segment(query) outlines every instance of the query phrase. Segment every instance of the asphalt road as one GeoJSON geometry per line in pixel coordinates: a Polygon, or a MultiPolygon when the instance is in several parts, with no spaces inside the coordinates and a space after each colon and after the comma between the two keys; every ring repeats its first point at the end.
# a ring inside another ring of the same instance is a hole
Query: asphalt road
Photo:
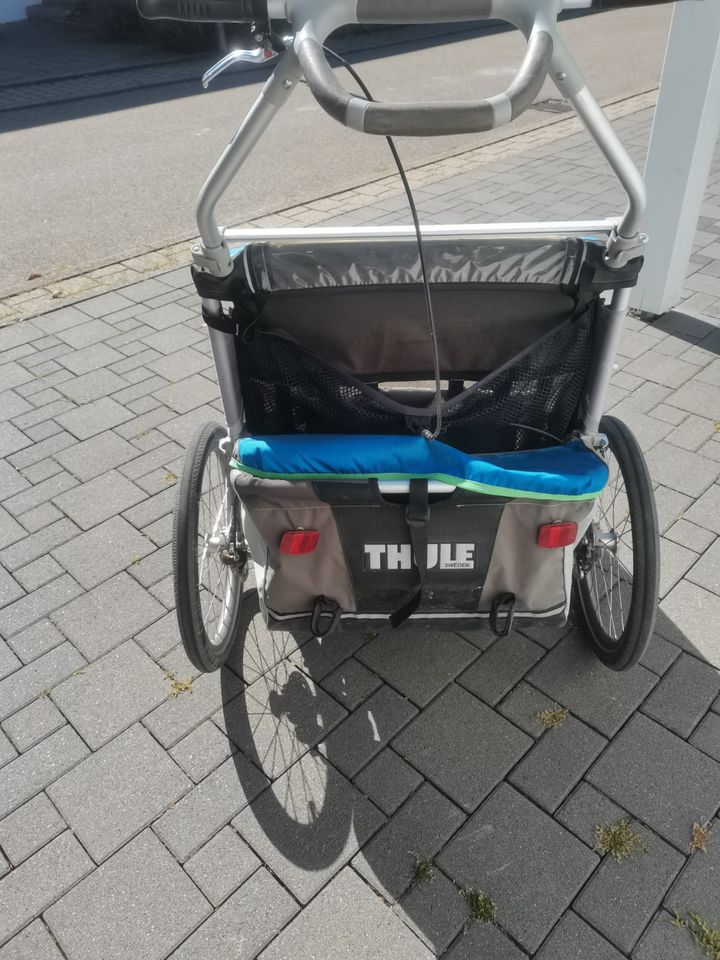
{"type": "MultiPolygon", "coordinates": [[[[45,282],[161,247],[194,235],[193,205],[198,188],[255,97],[262,81],[248,82],[201,94],[199,84],[185,82],[69,103],[15,111],[0,118],[0,261],[3,265],[0,294],[23,288],[30,272],[41,272],[45,282]]],[[[220,212],[224,221],[236,223],[359,184],[392,172],[392,161],[383,140],[351,133],[329,119],[301,86],[224,199],[220,212]]],[[[468,98],[498,93],[508,85],[522,56],[523,42],[517,32],[495,34],[441,43],[426,49],[397,45],[352,58],[376,97],[468,98]]],[[[669,7],[652,7],[572,20],[562,25],[562,32],[602,103],[615,101],[658,86],[670,14],[669,7]]],[[[491,138],[487,135],[425,141],[405,140],[399,145],[407,167],[476,147],[491,138]]],[[[517,131],[557,120],[555,116],[531,110],[514,125],[517,131]]],[[[544,96],[558,96],[550,83],[544,96]]]]}

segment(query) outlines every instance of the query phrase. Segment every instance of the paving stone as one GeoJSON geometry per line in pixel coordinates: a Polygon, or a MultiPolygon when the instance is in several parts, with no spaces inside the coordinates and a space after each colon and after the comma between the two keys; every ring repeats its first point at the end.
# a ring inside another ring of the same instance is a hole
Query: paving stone
{"type": "Polygon", "coordinates": [[[608,743],[605,739],[573,717],[568,716],[558,728],[548,730],[539,741],[511,773],[508,779],[516,787],[549,812],[553,812],[565,798],[608,743]]]}
{"type": "Polygon", "coordinates": [[[537,955],[536,960],[594,960],[622,960],[623,956],[607,941],[575,914],[569,911],[563,917],[537,955]]]}
{"type": "Polygon", "coordinates": [[[685,862],[685,857],[647,830],[634,823],[632,828],[641,838],[647,849],[638,851],[635,855],[618,864],[611,855],[606,856],[575,902],[574,909],[600,933],[626,954],[630,952],[660,905],[665,894],[685,862]]]}
{"type": "Polygon", "coordinates": [[[655,633],[653,636],[647,649],[640,660],[640,664],[660,676],[663,676],[680,654],[680,649],[676,646],[655,633]]]}
{"type": "Polygon", "coordinates": [[[355,658],[350,658],[325,678],[321,686],[337,700],[348,710],[353,710],[382,685],[382,681],[355,658]]]}
{"type": "MultiPolygon", "coordinates": [[[[717,841],[720,834],[720,822],[716,819],[710,824],[714,834],[705,852],[697,852],[690,857],[676,882],[665,899],[665,908],[684,917],[689,912],[696,913],[705,918],[712,928],[720,926],[720,908],[718,898],[718,879],[720,875],[720,845],[717,841]]],[[[684,839],[689,842],[690,831],[684,839]]],[[[702,814],[695,818],[702,819],[702,814]]],[[[698,805],[699,810],[704,809],[698,805]]]]}
{"type": "Polygon", "coordinates": [[[720,594],[720,539],[708,549],[687,574],[687,579],[716,594],[720,594]]]}
{"type": "Polygon", "coordinates": [[[97,369],[83,375],[75,377],[58,386],[59,392],[77,404],[85,404],[122,389],[127,386],[126,381],[108,369],[97,369]]]}
{"type": "Polygon", "coordinates": [[[409,888],[412,882],[415,868],[415,858],[432,859],[458,829],[465,819],[462,811],[426,782],[397,812],[369,843],[364,846],[353,861],[353,866],[389,903],[398,900],[409,888]]]}
{"type": "MultiPolygon", "coordinates": [[[[329,673],[355,653],[374,636],[374,631],[368,631],[366,627],[358,624],[342,623],[330,638],[322,641],[299,632],[294,641],[297,649],[290,654],[290,660],[299,667],[316,682],[323,680],[329,673]]],[[[263,650],[267,650],[266,643],[263,650]]]]}
{"type": "MultiPolygon", "coordinates": [[[[62,512],[50,502],[45,502],[23,513],[19,514],[18,519],[31,535],[64,518],[62,512]]],[[[57,475],[62,472],[59,465],[50,463],[49,465],[43,465],[43,474],[57,475]]],[[[39,465],[29,468],[25,472],[29,479],[34,479],[33,474],[39,465]]]]}
{"type": "MultiPolygon", "coordinates": [[[[56,454],[55,458],[67,470],[83,482],[91,480],[109,470],[125,464],[137,456],[138,452],[135,447],[112,430],[108,430],[80,443],[74,443],[56,454]]],[[[105,376],[109,371],[102,371],[105,376]]]]}
{"type": "Polygon", "coordinates": [[[667,403],[691,413],[703,416],[709,411],[720,409],[720,388],[705,383],[696,377],[675,391],[667,399],[667,403]]]}
{"type": "Polygon", "coordinates": [[[469,629],[458,631],[459,635],[474,646],[483,651],[488,649],[497,639],[488,626],[479,621],[469,629]]]}
{"type": "Polygon", "coordinates": [[[154,659],[158,659],[171,651],[178,643],[180,639],[176,614],[173,612],[168,614],[141,632],[136,635],[135,639],[146,652],[154,659]]]}
{"type": "Polygon", "coordinates": [[[692,826],[700,810],[715,811],[720,804],[720,765],[644,715],[636,715],[609,746],[587,775],[588,780],[678,848],[686,850],[692,826]]]}
{"type": "Polygon", "coordinates": [[[359,651],[356,657],[392,686],[419,706],[425,706],[478,655],[477,649],[457,634],[418,629],[401,631],[386,630],[359,651]]]}
{"type": "Polygon", "coordinates": [[[228,740],[227,735],[222,732],[210,721],[205,721],[185,737],[169,751],[170,755],[195,783],[198,783],[235,752],[234,745],[228,740]]]}
{"type": "Polygon", "coordinates": [[[96,750],[166,699],[168,690],[163,671],[131,639],[53,689],[53,699],[91,748],[96,750]]]}
{"type": "Polygon", "coordinates": [[[172,572],[172,550],[170,546],[157,550],[153,546],[153,552],[141,560],[137,554],[133,559],[128,571],[135,579],[145,587],[149,587],[166,577],[172,572]]]}
{"type": "Polygon", "coordinates": [[[0,822],[0,845],[12,864],[17,866],[65,830],[67,826],[45,794],[40,793],[0,822]]]}
{"type": "Polygon", "coordinates": [[[196,853],[185,865],[185,869],[215,908],[222,903],[256,871],[261,862],[233,829],[227,826],[196,853]]]}
{"type": "Polygon", "coordinates": [[[154,392],[154,396],[171,409],[179,414],[184,414],[202,405],[214,401],[219,395],[218,385],[198,373],[185,379],[167,386],[154,392]]]}
{"type": "Polygon", "coordinates": [[[57,332],[59,339],[76,350],[80,350],[86,347],[106,340],[114,334],[114,328],[100,319],[76,325],[64,331],[57,332]]]}
{"type": "MultiPolygon", "coordinates": [[[[133,415],[117,402],[108,397],[104,397],[90,403],[83,405],[72,411],[61,414],[57,417],[57,423],[79,440],[86,440],[127,421],[132,419],[133,415]]],[[[109,351],[119,359],[120,355],[105,346],[89,348],[96,351],[109,351]]]]}
{"type": "Polygon", "coordinates": [[[31,442],[30,438],[11,424],[7,422],[0,422],[0,459],[8,456],[29,446],[31,442]]]}
{"type": "Polygon", "coordinates": [[[713,420],[691,414],[683,423],[670,433],[667,438],[669,442],[684,449],[697,452],[706,442],[712,438],[715,432],[715,424],[713,420]]]}
{"type": "Polygon", "coordinates": [[[5,766],[0,781],[0,818],[3,818],[83,759],[89,752],[86,746],[72,728],[67,725],[5,766]]]}
{"type": "Polygon", "coordinates": [[[225,958],[236,960],[252,960],[293,917],[298,911],[297,905],[292,898],[264,868],[256,873],[171,956],[170,960],[219,960],[225,958]]]}
{"type": "Polygon", "coordinates": [[[720,474],[720,464],[662,441],[648,454],[648,466],[653,479],[691,497],[699,497],[709,486],[715,482],[720,474]]]}
{"type": "Polygon", "coordinates": [[[9,571],[14,571],[43,556],[79,533],[79,528],[67,518],[63,518],[4,550],[0,556],[0,561],[9,571]]]}
{"type": "Polygon", "coordinates": [[[79,597],[53,614],[51,619],[58,627],[83,653],[90,660],[98,658],[124,640],[138,633],[165,613],[164,608],[131,578],[126,573],[122,573],[79,597]]]}
{"type": "Polygon", "coordinates": [[[241,682],[229,671],[225,670],[211,674],[206,674],[194,681],[192,690],[162,704],[146,718],[145,724],[156,739],[166,748],[173,746],[189,732],[217,711],[223,703],[236,697],[242,688],[241,682]]]}
{"type": "Polygon", "coordinates": [[[628,373],[632,373],[645,380],[649,380],[667,387],[675,389],[679,387],[698,373],[695,365],[676,358],[665,355],[654,349],[651,354],[633,361],[625,369],[628,373]]]}
{"type": "Polygon", "coordinates": [[[546,710],[550,710],[558,706],[555,702],[522,680],[497,707],[498,712],[519,727],[526,733],[537,739],[546,729],[542,722],[538,719],[538,714],[546,710]]]}
{"type": "MultiPolygon", "coordinates": [[[[23,663],[28,663],[64,642],[65,638],[49,620],[43,620],[12,637],[9,644],[23,663]]],[[[13,671],[9,668],[9,661],[4,660],[3,652],[4,644],[0,643],[0,678],[13,671]]],[[[15,669],[21,664],[17,663],[12,669],[15,669]]]]}
{"type": "Polygon", "coordinates": [[[438,857],[438,864],[457,884],[482,890],[497,903],[497,921],[508,933],[530,952],[537,950],[555,923],[557,918],[569,905],[597,864],[599,858],[566,830],[506,784],[501,784],[438,857]]]}
{"type": "Polygon", "coordinates": [[[157,519],[165,516],[175,508],[176,493],[172,488],[164,490],[159,494],[149,498],[144,498],[142,503],[132,509],[127,509],[124,513],[125,518],[136,527],[143,527],[157,519]]]}
{"type": "Polygon", "coordinates": [[[661,603],[657,630],[666,638],[692,654],[703,658],[720,669],[720,635],[716,627],[720,619],[720,598],[715,594],[687,581],[682,580],[661,603]]]}
{"type": "Polygon", "coordinates": [[[56,944],[40,920],[36,920],[8,942],[0,951],[0,960],[64,960],[56,944]]]}
{"type": "Polygon", "coordinates": [[[491,706],[495,706],[544,655],[543,649],[525,637],[518,635],[503,642],[496,643],[460,677],[459,683],[491,706]]]}
{"type": "Polygon", "coordinates": [[[267,780],[256,767],[240,754],[235,754],[177,802],[153,825],[153,829],[180,862],[187,860],[211,837],[254,799],[267,786],[267,780]]]}
{"type": "Polygon", "coordinates": [[[0,682],[0,718],[5,719],[33,700],[42,693],[48,690],[85,665],[85,659],[67,642],[34,661],[0,682]]]}
{"type": "Polygon", "coordinates": [[[176,382],[203,370],[208,370],[209,360],[190,346],[174,353],[170,353],[148,363],[149,368],[169,381],[176,382]]]}
{"type": "MultiPolygon", "coordinates": [[[[446,955],[445,960],[526,960],[527,955],[522,951],[493,924],[485,923],[473,923],[446,955]]],[[[583,960],[595,960],[595,958],[583,958],[583,960]]]]}
{"type": "Polygon", "coordinates": [[[26,534],[25,530],[7,511],[0,507],[0,550],[22,539],[26,534]]]}
{"type": "Polygon", "coordinates": [[[150,831],[145,831],[63,897],[46,912],[45,919],[53,935],[70,960],[127,960],[130,956],[148,960],[161,960],[190,934],[211,911],[208,903],[185,873],[150,831]]]}
{"type": "Polygon", "coordinates": [[[60,576],[66,571],[49,555],[45,555],[16,571],[14,575],[15,579],[25,591],[29,593],[41,587],[60,576]]]}
{"type": "Polygon", "coordinates": [[[384,685],[365,702],[339,724],[321,745],[320,751],[348,777],[352,777],[374,756],[417,714],[416,707],[389,687],[384,685]]]}
{"type": "Polygon", "coordinates": [[[683,514],[694,502],[692,498],[678,492],[667,486],[658,485],[655,489],[655,498],[658,516],[659,528],[661,535],[678,520],[682,518],[683,514]]]}
{"type": "Polygon", "coordinates": [[[555,813],[555,818],[594,850],[596,826],[607,826],[627,818],[626,812],[616,804],[589,784],[583,781],[555,813]]]}
{"type": "Polygon", "coordinates": [[[527,678],[531,683],[605,736],[612,737],[637,708],[657,682],[657,676],[639,665],[631,671],[619,673],[604,667],[580,637],[572,632],[532,670],[527,678]]]}
{"type": "Polygon", "coordinates": [[[633,953],[633,960],[698,960],[698,947],[688,931],[673,926],[673,917],[668,913],[661,911],[655,918],[633,953]]]}
{"type": "Polygon", "coordinates": [[[83,323],[87,321],[87,315],[83,313],[74,306],[68,306],[37,317],[33,318],[33,326],[38,328],[47,334],[53,334],[79,323],[83,323]]]}
{"type": "Polygon", "coordinates": [[[463,928],[467,919],[466,906],[457,889],[446,876],[436,869],[431,881],[420,883],[412,887],[395,907],[395,912],[426,945],[438,956],[442,954],[463,928]]]}
{"type": "Polygon", "coordinates": [[[643,711],[666,727],[684,738],[688,737],[708,710],[720,691],[720,671],[686,654],[682,654],[652,693],[643,706],[643,711]]]}
{"type": "Polygon", "coordinates": [[[7,643],[0,639],[0,678],[4,678],[18,670],[22,665],[7,643]]]}
{"type": "Polygon", "coordinates": [[[12,760],[17,756],[17,752],[8,737],[0,730],[0,768],[12,760]]]}
{"type": "Polygon", "coordinates": [[[709,713],[700,724],[690,739],[691,744],[709,755],[720,763],[720,717],[715,713],[709,713]]]}
{"type": "Polygon", "coordinates": [[[720,485],[715,484],[711,487],[685,511],[685,519],[699,526],[716,534],[720,535],[720,485]]]}
{"type": "Polygon", "coordinates": [[[66,723],[65,719],[59,712],[48,697],[41,696],[3,722],[3,729],[10,738],[19,752],[24,752],[46,737],[53,733],[66,723]]]}
{"type": "Polygon", "coordinates": [[[422,781],[421,775],[389,748],[386,748],[371,761],[355,779],[356,786],[377,806],[388,816],[392,815],[422,781]]]}
{"type": "MultiPolygon", "coordinates": [[[[60,364],[77,377],[102,368],[106,368],[111,364],[123,359],[123,355],[106,344],[97,343],[72,352],[65,351],[59,357],[60,364]]],[[[77,436],[74,430],[69,430],[77,436]]]]}
{"type": "Polygon", "coordinates": [[[243,752],[273,780],[280,776],[300,757],[327,736],[345,715],[345,710],[297,669],[284,662],[250,685],[241,696],[232,701],[226,698],[224,710],[213,718],[243,752]]]}
{"type": "Polygon", "coordinates": [[[698,563],[698,557],[695,552],[669,540],[663,537],[660,541],[660,561],[661,567],[659,595],[662,599],[683,576],[692,574],[691,568],[698,563]]]}
{"type": "MultiPolygon", "coordinates": [[[[4,500],[26,489],[29,485],[20,472],[17,471],[10,463],[5,460],[0,460],[0,498],[4,500]]],[[[7,408],[3,405],[0,409],[5,413],[7,408]]]]}
{"type": "Polygon", "coordinates": [[[516,763],[533,743],[532,739],[460,687],[452,685],[395,739],[393,748],[467,811],[473,811],[516,763]]]}
{"type": "Polygon", "coordinates": [[[91,589],[154,551],[156,546],[121,517],[115,516],[55,549],[53,555],[74,578],[86,589],[91,589]]]}
{"type": "Polygon", "coordinates": [[[45,909],[92,870],[93,863],[69,830],[53,841],[13,871],[0,882],[0,945],[18,932],[45,909]]]}
{"type": "Polygon", "coordinates": [[[48,788],[48,795],[95,861],[99,863],[106,859],[185,793],[191,782],[142,727],[138,725],[125,732],[92,755],[48,788]]]}
{"type": "Polygon", "coordinates": [[[55,504],[85,531],[96,525],[144,499],[145,493],[116,471],[108,472],[68,491],[55,498],[55,504]]]}
{"type": "Polygon", "coordinates": [[[25,592],[18,582],[0,565],[0,608],[7,605],[20,598],[25,596],[25,592]]]}

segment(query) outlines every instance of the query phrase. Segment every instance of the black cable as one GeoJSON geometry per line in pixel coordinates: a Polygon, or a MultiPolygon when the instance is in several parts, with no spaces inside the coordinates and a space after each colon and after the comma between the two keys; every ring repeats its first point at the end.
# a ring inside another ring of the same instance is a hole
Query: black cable
{"type": "MultiPolygon", "coordinates": [[[[393,138],[387,135],[387,142],[397,167],[407,198],[416,234],[432,347],[436,394],[435,398],[436,408],[436,422],[434,431],[423,430],[422,435],[429,440],[436,440],[441,433],[443,422],[443,408],[442,387],[438,344],[430,284],[428,279],[423,238],[415,201],[406,173],[393,138]]],[[[348,71],[369,101],[375,102],[368,88],[353,66],[341,56],[323,44],[323,49],[348,71]]]]}

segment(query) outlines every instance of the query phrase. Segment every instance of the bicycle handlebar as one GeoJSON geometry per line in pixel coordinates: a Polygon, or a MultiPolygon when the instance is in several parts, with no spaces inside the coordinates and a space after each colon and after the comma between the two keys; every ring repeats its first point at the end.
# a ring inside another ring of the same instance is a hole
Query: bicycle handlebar
{"type": "Polygon", "coordinates": [[[200,23],[224,22],[249,23],[267,15],[267,7],[266,0],[137,0],[137,8],[140,15],[147,20],[166,19],[200,23]]]}

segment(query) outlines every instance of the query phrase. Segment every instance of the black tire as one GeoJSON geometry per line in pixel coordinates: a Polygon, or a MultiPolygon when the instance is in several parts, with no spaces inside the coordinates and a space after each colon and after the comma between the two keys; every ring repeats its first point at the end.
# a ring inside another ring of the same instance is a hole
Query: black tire
{"type": "Polygon", "coordinates": [[[660,568],[660,553],[658,523],[652,484],[643,454],[633,434],[626,425],[614,417],[606,416],[601,422],[599,431],[608,437],[607,459],[611,471],[609,484],[598,503],[591,527],[576,551],[575,581],[576,605],[582,629],[594,652],[605,665],[617,671],[629,669],[642,657],[653,634],[658,606],[660,568]]]}
{"type": "Polygon", "coordinates": [[[220,443],[227,435],[226,429],[211,423],[200,428],[188,446],[174,514],[173,547],[174,582],[177,617],[182,641],[189,659],[202,672],[216,671],[226,660],[236,639],[241,610],[243,585],[247,570],[248,557],[242,534],[239,500],[230,486],[228,457],[220,448],[220,443]],[[216,609],[219,613],[217,623],[209,617],[216,609]],[[210,587],[216,574],[218,583],[211,592],[210,587]],[[212,541],[208,530],[212,526],[212,541]]]}

